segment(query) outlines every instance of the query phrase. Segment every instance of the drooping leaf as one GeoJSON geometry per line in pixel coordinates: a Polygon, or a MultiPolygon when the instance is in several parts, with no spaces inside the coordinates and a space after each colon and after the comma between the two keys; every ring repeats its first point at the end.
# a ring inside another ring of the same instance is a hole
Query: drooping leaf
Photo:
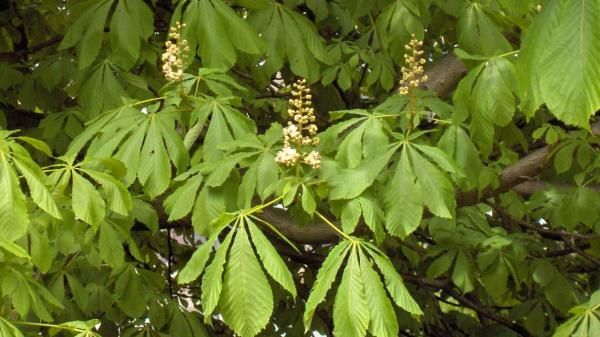
{"type": "Polygon", "coordinates": [[[471,3],[464,8],[458,21],[458,39],[460,47],[472,53],[489,56],[505,53],[511,51],[511,47],[499,28],[486,14],[482,5],[478,3],[471,3]]]}
{"type": "Polygon", "coordinates": [[[292,297],[296,297],[296,289],[292,275],[285,263],[278,253],[266,237],[251,220],[248,220],[248,226],[250,235],[253,243],[265,269],[274,280],[278,283],[292,295],[292,297]]]}
{"type": "Polygon", "coordinates": [[[218,237],[218,232],[210,238],[210,239],[203,243],[200,247],[196,249],[192,256],[185,266],[180,272],[177,279],[178,283],[182,284],[189,283],[193,281],[199,277],[203,271],[206,264],[209,258],[214,244],[218,237]]]}
{"type": "Polygon", "coordinates": [[[287,57],[292,72],[313,82],[318,79],[319,71],[319,61],[328,63],[328,59],[322,39],[307,18],[284,6],[274,3],[265,8],[253,11],[249,19],[250,23],[265,40],[267,61],[264,66],[267,73],[271,74],[283,67],[287,57]]]}
{"type": "Polygon", "coordinates": [[[367,261],[360,261],[359,255],[356,247],[353,246],[349,255],[347,263],[339,286],[336,295],[333,310],[334,334],[340,336],[360,337],[365,336],[369,324],[370,316],[368,304],[365,294],[364,283],[361,269],[361,265],[367,261]]]}
{"type": "Polygon", "coordinates": [[[125,68],[130,68],[137,60],[140,54],[141,41],[148,39],[153,32],[153,13],[143,1],[139,0],[119,0],[112,16],[110,27],[110,40],[112,49],[118,64],[120,64],[125,68]]]}
{"type": "Polygon", "coordinates": [[[254,253],[245,228],[241,226],[237,231],[235,240],[232,244],[225,271],[223,283],[223,290],[219,302],[219,306],[225,322],[238,334],[242,337],[253,337],[265,328],[272,314],[273,308],[273,295],[268,281],[254,253]]]}
{"type": "Polygon", "coordinates": [[[0,200],[0,233],[7,241],[13,241],[21,237],[26,233],[29,222],[29,218],[26,206],[26,199],[20,188],[18,179],[16,173],[9,163],[5,154],[0,153],[0,191],[3,191],[3,196],[0,200]]]}
{"type": "Polygon", "coordinates": [[[417,303],[406,288],[400,275],[398,274],[390,260],[386,257],[380,255],[377,248],[369,244],[367,245],[370,249],[369,255],[372,257],[378,269],[380,270],[384,277],[386,287],[397,306],[415,315],[422,315],[423,313],[417,303]]]}
{"type": "Polygon", "coordinates": [[[105,221],[100,225],[99,232],[99,239],[98,244],[100,255],[104,261],[114,268],[119,268],[124,263],[125,253],[119,235],[111,223],[105,221]]]}
{"type": "MultiPolygon", "coordinates": [[[[198,50],[198,54],[202,59],[204,66],[208,68],[230,68],[237,60],[236,50],[251,54],[259,54],[262,50],[263,43],[249,25],[231,8],[221,0],[190,0],[183,17],[183,21],[186,25],[183,35],[189,42],[192,51],[198,50]]],[[[180,5],[186,3],[182,1],[180,5]]]]}
{"type": "Polygon", "coordinates": [[[363,277],[363,283],[368,307],[368,311],[370,315],[368,331],[374,336],[379,337],[387,337],[396,336],[398,332],[398,324],[394,310],[378,274],[373,269],[368,261],[366,261],[366,256],[361,254],[361,273],[363,277]]]}
{"type": "Polygon", "coordinates": [[[393,147],[377,157],[364,162],[354,169],[343,169],[337,174],[331,178],[329,182],[332,188],[329,196],[333,199],[349,199],[357,197],[359,195],[374,182],[375,179],[387,164],[391,157],[397,149],[397,147],[393,147]],[[348,184],[348,181],[352,181],[352,184],[348,184]]]}
{"type": "Polygon", "coordinates": [[[386,210],[385,225],[389,233],[404,238],[415,230],[419,225],[422,217],[423,209],[423,205],[422,194],[416,183],[416,179],[410,167],[407,151],[403,150],[395,173],[389,187],[386,191],[385,200],[386,210]]]}
{"type": "Polygon", "coordinates": [[[72,206],[76,217],[89,224],[96,226],[100,224],[105,215],[105,203],[101,196],[90,181],[86,179],[78,173],[73,171],[72,174],[72,206]]]}
{"type": "Polygon", "coordinates": [[[531,116],[543,102],[556,117],[568,124],[585,127],[589,125],[589,119],[600,107],[600,67],[595,57],[600,51],[600,34],[595,23],[599,17],[600,5],[595,1],[577,0],[579,1],[549,1],[542,7],[542,12],[533,22],[522,43],[522,55],[519,62],[520,80],[526,115],[531,116]]]}
{"type": "Polygon", "coordinates": [[[319,270],[318,274],[305,305],[305,310],[303,318],[305,330],[306,332],[310,329],[313,316],[318,305],[324,300],[326,295],[332,284],[335,280],[339,269],[344,261],[348,252],[349,246],[349,242],[344,240],[340,242],[337,246],[330,251],[326,259],[319,270]]]}
{"type": "Polygon", "coordinates": [[[94,61],[102,46],[104,27],[112,4],[112,0],[103,0],[99,1],[91,0],[78,3],[79,7],[75,9],[82,11],[74,22],[67,31],[60,45],[60,49],[65,49],[77,45],[79,68],[82,69],[88,66],[94,61]]]}

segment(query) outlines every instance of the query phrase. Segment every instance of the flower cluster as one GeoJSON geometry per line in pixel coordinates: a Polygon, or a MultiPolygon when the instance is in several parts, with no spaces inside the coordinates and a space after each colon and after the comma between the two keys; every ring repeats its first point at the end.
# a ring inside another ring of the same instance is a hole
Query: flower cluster
{"type": "Polygon", "coordinates": [[[312,105],[310,90],[306,85],[306,80],[302,79],[293,84],[292,97],[289,101],[290,107],[288,110],[289,117],[292,119],[284,129],[284,148],[278,152],[275,160],[280,164],[287,166],[293,166],[299,163],[304,163],[314,168],[319,168],[321,163],[321,158],[319,152],[313,150],[307,153],[302,151],[302,147],[315,146],[319,145],[319,140],[316,136],[318,129],[314,123],[316,119],[312,105]]]}
{"type": "Polygon", "coordinates": [[[423,74],[424,70],[423,65],[427,62],[423,57],[424,52],[422,49],[423,42],[416,39],[414,33],[408,45],[404,45],[407,51],[404,55],[405,63],[406,66],[401,68],[402,76],[400,83],[399,93],[402,95],[407,95],[410,89],[418,87],[427,80],[427,76],[423,74]]]}
{"type": "Polygon", "coordinates": [[[181,81],[183,77],[184,58],[189,51],[189,47],[187,41],[181,38],[181,31],[185,26],[185,24],[181,24],[177,21],[176,25],[170,28],[169,37],[165,44],[165,51],[162,55],[163,66],[162,67],[162,71],[165,77],[169,81],[181,81]]]}

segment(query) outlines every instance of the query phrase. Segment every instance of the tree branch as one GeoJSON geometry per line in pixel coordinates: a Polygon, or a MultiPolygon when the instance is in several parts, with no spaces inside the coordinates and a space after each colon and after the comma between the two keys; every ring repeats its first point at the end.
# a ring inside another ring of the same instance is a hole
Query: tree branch
{"type": "MultiPolygon", "coordinates": [[[[464,192],[458,192],[456,198],[458,207],[463,207],[476,204],[481,201],[507,191],[522,183],[527,183],[533,177],[538,175],[552,163],[549,156],[551,150],[549,145],[529,153],[514,164],[504,169],[501,174],[500,179],[500,184],[498,188],[489,188],[480,193],[476,190],[464,192]]],[[[321,243],[334,242],[339,239],[338,235],[325,224],[318,220],[314,222],[301,227],[296,225],[293,219],[284,210],[270,208],[263,211],[260,216],[264,219],[272,224],[287,237],[293,241],[305,243],[321,243]]],[[[592,131],[594,135],[600,135],[600,120],[592,125],[592,131]]]]}
{"type": "Polygon", "coordinates": [[[448,97],[457,85],[460,80],[465,76],[468,70],[462,61],[452,54],[447,54],[429,67],[426,72],[427,80],[424,85],[425,89],[432,91],[442,98],[448,97]]]}
{"type": "Polygon", "coordinates": [[[18,49],[12,52],[0,53],[0,60],[9,61],[14,61],[27,55],[41,50],[48,47],[53,46],[63,40],[63,36],[56,36],[48,40],[27,48],[18,49]]]}

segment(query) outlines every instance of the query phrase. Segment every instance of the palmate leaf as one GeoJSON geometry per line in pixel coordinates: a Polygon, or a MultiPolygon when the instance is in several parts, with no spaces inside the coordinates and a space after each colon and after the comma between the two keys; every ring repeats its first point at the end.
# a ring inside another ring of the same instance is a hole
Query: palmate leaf
{"type": "Polygon", "coordinates": [[[410,38],[411,34],[415,33],[418,38],[422,38],[422,33],[428,17],[428,11],[424,2],[411,0],[407,1],[395,0],[388,4],[377,18],[375,25],[375,29],[377,30],[376,39],[380,47],[389,50],[395,60],[400,60],[404,51],[404,45],[410,38]]]}
{"type": "Polygon", "coordinates": [[[470,130],[474,141],[480,148],[484,155],[488,155],[492,149],[495,131],[494,126],[505,126],[511,122],[516,106],[516,101],[513,91],[516,81],[516,73],[515,66],[509,61],[502,57],[493,57],[475,68],[460,82],[453,99],[457,109],[457,115],[454,119],[463,120],[470,115],[471,119],[470,130]]]}
{"type": "Polygon", "coordinates": [[[76,172],[72,172],[72,206],[76,217],[92,225],[99,225],[105,215],[105,204],[99,192],[95,188],[93,184],[76,172]]]}
{"type": "Polygon", "coordinates": [[[519,62],[519,69],[524,71],[521,82],[526,105],[526,113],[531,117],[540,104],[545,103],[551,112],[563,122],[577,126],[588,127],[590,118],[600,107],[600,63],[596,55],[600,54],[600,32],[596,24],[600,18],[600,4],[596,1],[574,0],[576,1],[549,1],[544,6],[542,12],[534,21],[522,44],[522,56],[519,62]]]}
{"type": "Polygon", "coordinates": [[[392,263],[387,256],[384,255],[381,251],[371,244],[367,243],[365,245],[368,247],[370,256],[384,277],[386,287],[396,305],[401,308],[412,314],[418,315],[422,315],[423,313],[416,301],[412,297],[402,281],[402,278],[395,269],[392,263]]]}
{"type": "Polygon", "coordinates": [[[334,200],[343,199],[351,199],[356,197],[362,193],[367,188],[372,185],[375,179],[388,163],[388,162],[399,146],[399,145],[391,147],[388,151],[376,157],[364,162],[355,168],[351,169],[343,169],[337,174],[330,178],[329,183],[331,185],[330,198],[334,200]],[[349,180],[353,182],[352,184],[348,184],[349,180]]]}
{"type": "MultiPolygon", "coordinates": [[[[166,198],[163,204],[169,216],[169,221],[180,219],[188,215],[190,211],[193,211],[192,218],[192,223],[197,232],[204,233],[209,229],[211,221],[225,211],[225,195],[227,186],[227,182],[235,168],[241,161],[256,154],[256,153],[239,152],[228,156],[220,160],[194,165],[187,171],[175,178],[176,181],[185,181],[173,193],[166,198]]],[[[253,172],[247,173],[245,174],[253,174],[253,172]]]]}
{"type": "Polygon", "coordinates": [[[228,224],[232,224],[232,228],[217,249],[212,260],[204,274],[201,285],[201,299],[204,311],[205,321],[210,322],[212,313],[217,309],[223,316],[228,325],[239,335],[252,337],[259,333],[267,324],[271,316],[273,308],[273,294],[268,280],[259,261],[259,256],[266,271],[285,289],[295,297],[296,291],[292,276],[286,265],[272,245],[251,219],[242,213],[233,214],[227,212],[212,224],[217,227],[212,237],[198,249],[181,272],[178,281],[183,284],[192,281],[202,274],[211,251],[220,231],[228,224]]]}
{"type": "Polygon", "coordinates": [[[266,43],[266,53],[267,59],[264,67],[267,74],[272,74],[283,67],[286,57],[293,73],[307,79],[311,82],[318,80],[319,74],[320,62],[329,63],[328,57],[323,40],[316,30],[313,24],[304,16],[278,3],[273,2],[268,6],[250,13],[249,22],[263,38],[266,43]]]}
{"type": "Polygon", "coordinates": [[[417,152],[412,150],[407,150],[411,161],[414,175],[417,177],[417,182],[424,190],[429,191],[427,198],[423,198],[423,202],[432,213],[440,217],[451,218],[456,206],[455,196],[453,187],[446,174],[417,152]]]}
{"type": "Polygon", "coordinates": [[[195,251],[190,259],[186,264],[184,268],[179,272],[177,279],[178,283],[182,284],[189,283],[193,281],[199,277],[203,271],[206,264],[209,258],[214,244],[220,232],[216,232],[211,238],[205,242],[198,248],[195,251]]]}
{"type": "Polygon", "coordinates": [[[168,187],[171,176],[171,166],[169,162],[169,155],[161,134],[161,130],[159,126],[156,122],[149,122],[146,136],[143,147],[141,148],[140,161],[138,169],[138,178],[143,185],[146,193],[153,198],[163,193],[168,187]]]}
{"type": "Polygon", "coordinates": [[[266,327],[273,310],[273,295],[268,281],[254,253],[245,228],[241,227],[237,231],[235,240],[232,245],[224,275],[223,288],[219,303],[224,320],[240,337],[253,337],[266,327]]]}
{"type": "Polygon", "coordinates": [[[386,190],[385,198],[386,210],[386,228],[392,234],[404,238],[415,230],[420,224],[423,213],[423,207],[426,206],[430,212],[440,217],[451,218],[455,208],[456,203],[453,186],[447,174],[452,173],[462,177],[462,172],[447,155],[437,148],[419,144],[410,144],[403,146],[395,173],[390,183],[390,188],[386,190]],[[426,196],[421,193],[422,189],[428,192],[426,196]]]}
{"type": "Polygon", "coordinates": [[[208,68],[229,68],[236,63],[237,57],[236,50],[251,54],[259,54],[263,49],[263,42],[259,39],[259,35],[253,31],[243,18],[221,0],[192,0],[180,2],[176,12],[180,12],[182,7],[186,5],[182,20],[186,25],[183,31],[183,37],[188,40],[191,50],[198,51],[198,55],[202,58],[203,65],[208,68]]]}
{"type": "Polygon", "coordinates": [[[154,31],[153,20],[153,13],[143,0],[119,0],[112,16],[110,27],[110,37],[111,47],[116,63],[127,69],[134,65],[140,54],[141,41],[146,41],[154,31]]]}
{"type": "Polygon", "coordinates": [[[121,181],[106,173],[89,169],[85,169],[84,172],[99,184],[106,193],[108,204],[108,208],[116,213],[124,216],[128,215],[132,208],[132,201],[130,193],[121,181]]]}
{"type": "MultiPolygon", "coordinates": [[[[379,276],[368,262],[361,263],[361,270],[367,303],[368,309],[370,316],[368,331],[374,336],[379,337],[389,337],[396,336],[398,331],[398,326],[395,311],[385,291],[384,286],[379,276]]],[[[366,260],[366,256],[361,252],[361,260],[366,260]]]]}
{"type": "Polygon", "coordinates": [[[9,240],[2,236],[0,236],[0,248],[1,248],[14,255],[18,257],[25,258],[30,258],[30,257],[27,251],[19,245],[9,240]]]}
{"type": "Polygon", "coordinates": [[[21,237],[26,233],[29,220],[27,209],[25,196],[20,188],[18,178],[14,170],[10,164],[6,154],[0,152],[0,190],[4,194],[0,201],[0,233],[7,241],[13,241],[21,237]]]}
{"type": "Polygon", "coordinates": [[[62,218],[59,210],[48,189],[45,184],[46,177],[37,165],[32,162],[25,161],[14,157],[13,161],[25,179],[29,188],[29,193],[33,201],[42,209],[47,213],[58,219],[62,218]]]}
{"type": "Polygon", "coordinates": [[[116,66],[107,60],[103,61],[88,68],[82,75],[81,82],[77,94],[77,98],[81,108],[81,111],[87,122],[96,117],[102,112],[118,107],[121,103],[123,97],[129,97],[120,80],[122,73],[116,66]]]}
{"type": "Polygon", "coordinates": [[[470,173],[466,177],[466,178],[470,187],[473,188],[478,185],[479,173],[483,166],[479,158],[479,153],[471,139],[465,130],[461,127],[457,125],[452,125],[446,129],[438,143],[438,148],[446,153],[456,164],[464,172],[470,173]]]}
{"type": "Polygon", "coordinates": [[[76,9],[77,11],[81,11],[76,20],[67,31],[60,45],[59,49],[66,49],[77,45],[78,61],[80,69],[84,69],[92,63],[98,54],[102,45],[104,28],[108,15],[112,5],[112,0],[103,0],[99,1],[89,0],[80,3],[76,9]]]}
{"type": "MultiPolygon", "coordinates": [[[[169,336],[190,337],[209,337],[210,335],[204,326],[197,318],[196,313],[183,310],[176,303],[170,306],[171,317],[169,324],[169,336]]],[[[152,337],[161,337],[165,334],[158,334],[152,337]]],[[[147,337],[148,330],[146,330],[143,337],[147,337]]]]}
{"type": "Polygon", "coordinates": [[[333,248],[330,252],[319,270],[315,281],[305,305],[305,311],[303,317],[305,332],[309,330],[311,326],[312,319],[317,307],[325,298],[328,291],[335,280],[338,272],[348,252],[349,242],[343,239],[335,248],[333,248]]]}
{"type": "Polygon", "coordinates": [[[568,311],[574,316],[559,326],[552,337],[568,337],[572,336],[591,337],[597,337],[600,332],[600,290],[598,290],[592,294],[589,301],[581,305],[575,307],[568,311]]]}
{"type": "Polygon", "coordinates": [[[47,213],[60,220],[61,215],[55,202],[45,185],[47,178],[40,167],[33,160],[27,150],[15,141],[20,140],[28,143],[44,152],[48,152],[47,145],[39,140],[27,137],[11,137],[9,132],[3,132],[0,136],[0,191],[5,194],[0,200],[0,233],[7,241],[14,241],[26,233],[29,222],[26,197],[22,190],[17,173],[20,172],[25,179],[29,188],[29,193],[34,203],[47,213]]]}
{"type": "Polygon", "coordinates": [[[249,218],[248,221],[248,229],[253,243],[265,269],[274,280],[278,283],[294,297],[296,297],[296,289],[292,275],[283,260],[267,238],[249,218]]]}
{"type": "Polygon", "coordinates": [[[482,5],[478,3],[471,3],[465,6],[460,16],[458,23],[458,39],[460,47],[472,53],[489,56],[496,55],[508,52],[512,50],[510,43],[506,39],[500,30],[486,14],[482,5]]]}
{"type": "Polygon", "coordinates": [[[112,7],[115,7],[110,22],[110,39],[114,60],[125,68],[133,66],[139,57],[141,42],[147,40],[153,31],[153,15],[148,6],[142,0],[108,0],[96,1],[92,0],[79,3],[75,10],[78,14],[76,20],[67,31],[59,49],[65,49],[76,46],[78,57],[78,61],[80,69],[86,68],[95,60],[101,49],[104,35],[104,28],[112,7]]]}
{"type": "Polygon", "coordinates": [[[127,264],[115,283],[115,295],[118,297],[117,304],[129,317],[141,317],[146,311],[146,299],[147,295],[143,284],[141,281],[141,277],[135,268],[135,267],[127,264]]]}
{"type": "Polygon", "coordinates": [[[191,212],[192,208],[193,208],[197,193],[203,181],[203,174],[197,174],[187,179],[184,183],[165,199],[164,203],[165,211],[169,214],[168,221],[172,221],[180,219],[184,217],[191,212]]]}
{"type": "Polygon", "coordinates": [[[219,301],[223,285],[223,269],[226,262],[228,250],[230,249],[231,243],[235,232],[232,230],[222,242],[206,272],[203,277],[201,287],[202,292],[201,297],[205,314],[205,321],[210,321],[210,316],[215,309],[219,301]]]}
{"type": "Polygon", "coordinates": [[[48,290],[29,275],[25,274],[21,270],[9,267],[7,275],[4,275],[2,282],[2,292],[10,297],[11,303],[20,317],[25,318],[31,313],[35,314],[40,320],[48,322],[53,320],[49,311],[51,307],[62,309],[63,307],[60,301],[53,296],[48,290]]]}
{"type": "Polygon", "coordinates": [[[65,164],[57,164],[50,177],[52,185],[52,192],[60,195],[66,191],[70,182],[71,185],[71,204],[75,217],[93,226],[98,226],[103,220],[108,210],[127,217],[133,208],[133,202],[129,192],[123,183],[113,176],[121,169],[122,164],[116,160],[110,159],[95,160],[91,159],[86,160],[74,166],[71,158],[61,157],[65,164]],[[98,191],[96,185],[103,187],[98,191]],[[113,175],[107,173],[110,168],[113,175]]]}
{"type": "MultiPolygon", "coordinates": [[[[355,126],[340,143],[335,158],[341,165],[347,168],[354,168],[359,165],[363,157],[368,158],[373,157],[380,153],[386,148],[389,143],[387,134],[384,130],[383,125],[380,119],[376,118],[376,115],[371,115],[367,118],[362,118],[352,119],[357,121],[358,126],[355,126]]],[[[337,137],[335,141],[340,141],[337,137]]]]}
{"type": "Polygon", "coordinates": [[[311,320],[317,305],[323,301],[328,290],[335,279],[339,269],[344,260],[348,257],[341,281],[336,294],[333,310],[334,334],[342,336],[365,336],[367,331],[376,336],[395,336],[398,332],[398,327],[393,309],[385,291],[379,275],[371,268],[374,264],[383,275],[386,287],[395,303],[401,308],[412,314],[421,315],[421,310],[404,285],[400,276],[395,270],[390,260],[376,247],[369,243],[353,238],[352,241],[344,240],[332,250],[319,271],[305,307],[304,319],[305,331],[310,329],[311,320]]]}
{"type": "Polygon", "coordinates": [[[385,198],[385,203],[386,207],[385,214],[385,226],[389,233],[403,238],[407,236],[415,230],[420,224],[423,212],[423,200],[421,190],[416,182],[416,178],[411,169],[407,151],[402,151],[396,170],[389,187],[386,191],[385,198]]]}
{"type": "Polygon", "coordinates": [[[120,236],[116,229],[111,222],[105,221],[100,224],[99,228],[98,245],[100,257],[113,268],[118,268],[122,266],[125,260],[125,254],[120,236]]]}
{"type": "Polygon", "coordinates": [[[109,157],[113,156],[123,162],[127,169],[126,184],[131,185],[137,176],[147,195],[153,198],[163,193],[168,187],[172,176],[171,163],[180,171],[186,168],[189,160],[189,154],[183,143],[182,136],[175,131],[175,124],[176,114],[167,108],[159,113],[145,114],[128,104],[117,109],[109,111],[90,122],[86,130],[77,137],[70,146],[66,156],[74,156],[84,149],[85,145],[90,143],[86,153],[87,158],[109,157]]]}
{"type": "Polygon", "coordinates": [[[338,336],[361,337],[365,336],[368,326],[370,317],[368,305],[365,294],[361,265],[367,261],[360,261],[356,246],[353,245],[350,252],[342,278],[337,290],[333,310],[334,334],[338,336]]]}
{"type": "Polygon", "coordinates": [[[232,105],[233,101],[233,97],[204,97],[199,99],[194,100],[195,108],[192,114],[192,123],[202,125],[204,125],[210,117],[210,121],[207,128],[203,150],[203,158],[207,161],[214,161],[224,157],[223,151],[219,150],[219,146],[230,142],[234,140],[239,140],[245,137],[256,133],[256,128],[253,121],[244,115],[232,105]]]}

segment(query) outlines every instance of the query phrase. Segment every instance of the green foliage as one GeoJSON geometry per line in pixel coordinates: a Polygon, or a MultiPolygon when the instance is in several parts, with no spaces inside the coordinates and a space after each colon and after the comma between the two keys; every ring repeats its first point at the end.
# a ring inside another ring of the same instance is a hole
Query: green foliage
{"type": "Polygon", "coordinates": [[[148,337],[271,336],[492,336],[595,337],[600,329],[600,139],[600,63],[600,0],[483,0],[284,0],[185,0],[173,1],[111,0],[67,2],[22,0],[1,2],[0,16],[0,336],[148,337]],[[411,45],[423,51],[422,60],[412,58],[411,45]]]}

